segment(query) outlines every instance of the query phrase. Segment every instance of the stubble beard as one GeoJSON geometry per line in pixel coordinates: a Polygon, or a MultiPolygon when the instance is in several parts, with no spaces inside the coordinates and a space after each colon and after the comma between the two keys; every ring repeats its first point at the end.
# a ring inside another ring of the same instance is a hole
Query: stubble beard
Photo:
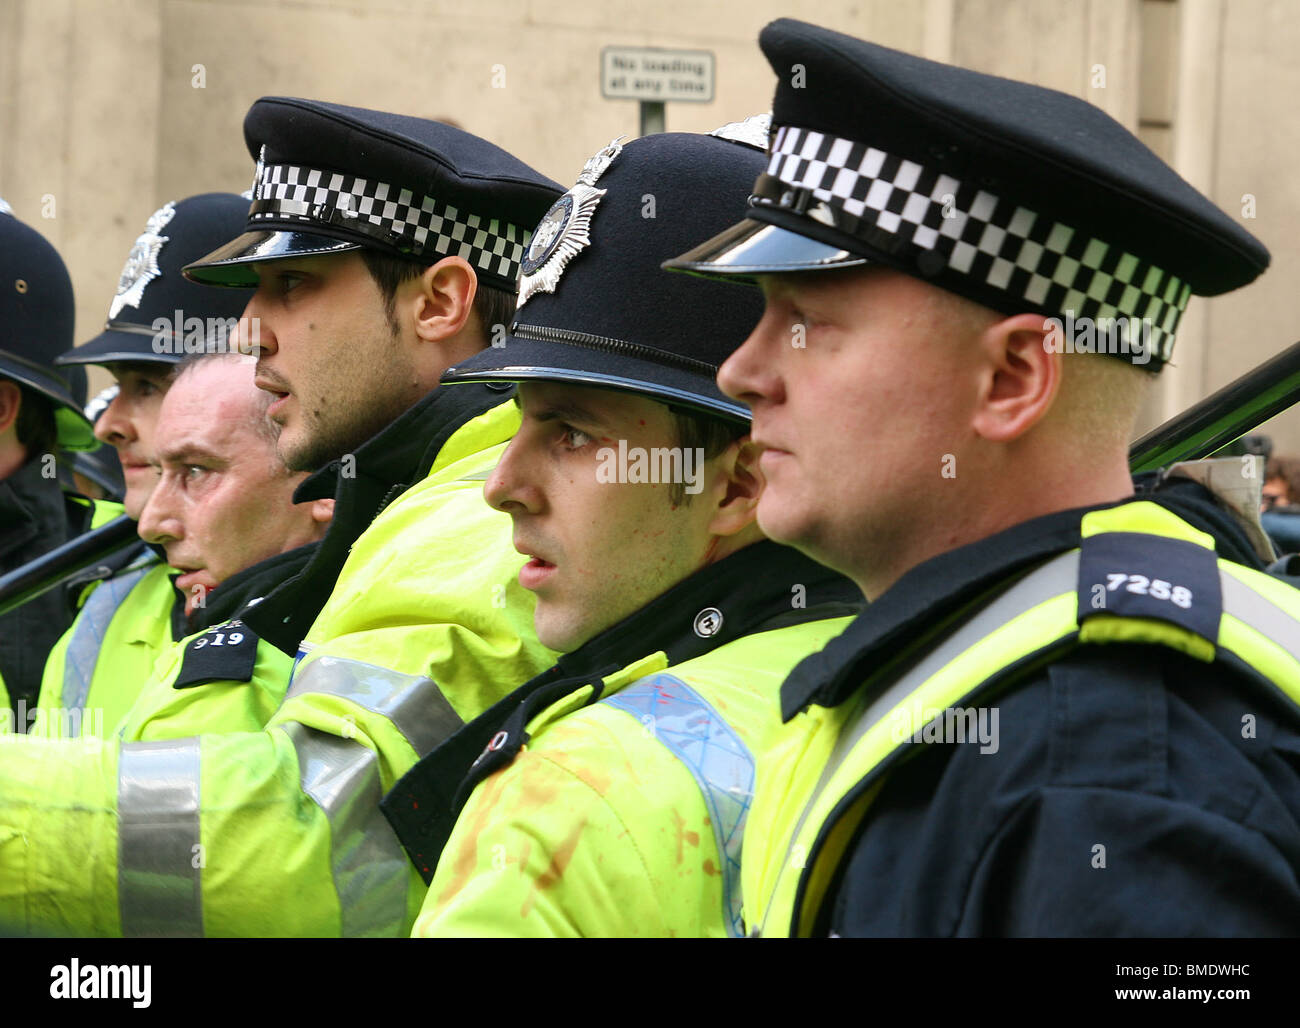
{"type": "Polygon", "coordinates": [[[344,363],[327,372],[326,381],[339,384],[333,395],[318,399],[310,405],[299,398],[302,438],[298,443],[287,445],[282,431],[277,447],[280,457],[291,472],[313,472],[346,455],[355,452],[413,405],[409,390],[410,369],[395,368],[393,361],[399,357],[397,327],[390,314],[388,336],[372,359],[388,359],[380,366],[384,370],[368,382],[359,383],[355,374],[356,357],[333,358],[344,363]]]}
{"type": "Polygon", "coordinates": [[[314,472],[350,453],[354,453],[409,408],[392,402],[381,409],[341,410],[337,419],[328,421],[318,416],[310,421],[304,421],[305,437],[298,445],[286,447],[283,434],[278,445],[278,452],[286,467],[292,472],[314,472]]]}

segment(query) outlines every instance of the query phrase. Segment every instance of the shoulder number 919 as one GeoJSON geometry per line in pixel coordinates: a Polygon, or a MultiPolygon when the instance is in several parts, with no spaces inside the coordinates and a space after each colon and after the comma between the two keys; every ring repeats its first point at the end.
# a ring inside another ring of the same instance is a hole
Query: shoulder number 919
{"type": "Polygon", "coordinates": [[[215,647],[226,645],[238,645],[245,639],[242,632],[235,631],[227,633],[216,633],[211,636],[204,635],[195,641],[194,646],[195,650],[201,649],[210,644],[215,647]]]}

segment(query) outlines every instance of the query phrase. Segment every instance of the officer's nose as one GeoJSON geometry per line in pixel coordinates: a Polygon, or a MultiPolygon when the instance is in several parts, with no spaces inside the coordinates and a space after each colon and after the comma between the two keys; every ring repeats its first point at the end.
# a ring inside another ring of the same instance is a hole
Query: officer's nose
{"type": "Polygon", "coordinates": [[[530,461],[528,457],[530,443],[525,429],[521,429],[508,445],[501,458],[485,483],[484,498],[494,509],[514,515],[527,513],[532,514],[540,513],[543,503],[541,491],[531,479],[529,472],[530,461]]]}
{"type": "Polygon", "coordinates": [[[235,334],[235,348],[241,353],[255,357],[259,357],[275,353],[277,349],[273,332],[263,316],[263,306],[261,302],[262,288],[260,285],[247,304],[240,318],[235,334]]]}
{"type": "Polygon", "coordinates": [[[138,522],[138,535],[147,542],[162,545],[184,538],[184,529],[179,513],[175,487],[172,476],[163,474],[150,494],[138,522]]]}
{"type": "MultiPolygon", "coordinates": [[[[779,371],[783,356],[778,352],[781,332],[778,326],[778,317],[769,309],[746,340],[720,367],[717,378],[719,388],[728,396],[753,408],[764,403],[780,403],[784,398],[782,381],[779,371]]],[[[787,346],[799,341],[799,337],[785,332],[787,346]]]]}
{"type": "Polygon", "coordinates": [[[101,442],[116,446],[124,445],[133,441],[138,437],[126,409],[126,403],[120,390],[93,425],[93,433],[101,442]]]}

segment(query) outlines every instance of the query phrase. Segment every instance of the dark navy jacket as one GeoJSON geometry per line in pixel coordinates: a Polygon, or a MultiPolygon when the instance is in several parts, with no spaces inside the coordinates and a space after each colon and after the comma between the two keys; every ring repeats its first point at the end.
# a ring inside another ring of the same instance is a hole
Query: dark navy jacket
{"type": "MultiPolygon", "coordinates": [[[[0,574],[11,572],[83,533],[89,526],[92,510],[67,498],[57,478],[44,476],[41,460],[33,458],[0,483],[0,574]]],[[[0,617],[0,676],[9,694],[11,707],[17,712],[20,700],[29,710],[35,707],[48,652],[72,622],[74,612],[63,589],[53,589],[0,617]]],[[[26,726],[25,717],[16,722],[26,726]]]]}
{"type": "MultiPolygon", "coordinates": [[[[998,707],[998,751],[981,754],[979,744],[921,745],[887,776],[822,908],[816,930],[846,936],[1177,936],[1288,935],[1300,933],[1300,711],[1223,664],[1203,664],[1167,648],[1147,645],[1082,646],[986,701],[998,707]],[[1253,714],[1253,739],[1242,727],[1253,714]]],[[[1077,545],[1080,511],[1043,517],[925,563],[902,578],[846,630],[840,654],[868,660],[906,624],[926,623],[999,576],[1077,545]]],[[[1260,568],[1243,533],[1199,485],[1183,481],[1148,496],[1215,538],[1220,556],[1260,568]]],[[[795,670],[782,692],[789,713],[826,687],[795,670]]]]}

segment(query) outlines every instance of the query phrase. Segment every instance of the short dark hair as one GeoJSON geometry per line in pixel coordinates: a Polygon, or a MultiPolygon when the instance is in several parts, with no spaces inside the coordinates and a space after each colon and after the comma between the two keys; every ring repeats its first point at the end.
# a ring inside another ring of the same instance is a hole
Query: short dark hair
{"type": "Polygon", "coordinates": [[[28,461],[39,455],[54,452],[57,446],[57,428],[52,401],[34,390],[20,386],[20,404],[15,426],[18,442],[26,448],[28,461]]]}
{"type": "MultiPolygon", "coordinates": [[[[676,430],[678,445],[682,450],[701,449],[705,460],[710,460],[722,454],[734,441],[747,435],[752,428],[749,424],[691,409],[669,406],[676,430]]],[[[675,505],[683,505],[691,502],[684,482],[673,482],[669,489],[670,501],[675,505]]]]}
{"type": "Polygon", "coordinates": [[[1300,459],[1282,456],[1270,456],[1266,465],[1264,480],[1281,479],[1287,488],[1287,504],[1293,504],[1300,503],[1300,459]]]}
{"type": "MultiPolygon", "coordinates": [[[[384,301],[386,314],[392,333],[396,335],[400,328],[395,315],[395,298],[398,287],[403,283],[422,274],[431,264],[391,255],[367,248],[361,251],[362,258],[384,301]]],[[[503,333],[509,330],[516,306],[516,293],[485,283],[480,277],[472,306],[478,317],[488,343],[492,342],[493,326],[501,324],[503,333]]]]}

